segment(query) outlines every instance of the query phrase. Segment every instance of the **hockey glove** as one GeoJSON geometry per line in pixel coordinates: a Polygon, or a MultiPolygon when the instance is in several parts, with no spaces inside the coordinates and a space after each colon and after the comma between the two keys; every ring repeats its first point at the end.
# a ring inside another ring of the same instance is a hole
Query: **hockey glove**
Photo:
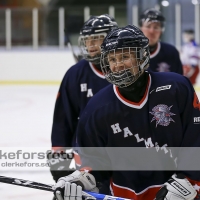
{"type": "Polygon", "coordinates": [[[51,151],[47,153],[47,161],[50,168],[50,171],[56,183],[58,180],[58,179],[64,176],[66,176],[74,172],[76,170],[74,169],[70,169],[69,166],[70,165],[73,158],[73,153],[68,153],[68,154],[61,152],[51,152],[51,151]]]}
{"type": "Polygon", "coordinates": [[[156,196],[155,200],[192,200],[196,197],[197,193],[196,191],[191,184],[185,177],[183,174],[177,174],[179,175],[174,174],[164,185],[158,192],[156,195],[156,196]]]}
{"type": "MultiPolygon", "coordinates": [[[[82,200],[82,190],[85,190],[94,192],[98,192],[98,188],[96,187],[96,183],[95,179],[93,175],[87,172],[81,172],[77,170],[76,171],[72,173],[72,174],[65,177],[60,178],[54,187],[54,193],[55,197],[59,200],[82,200]]],[[[91,196],[90,198],[88,195],[87,199],[95,199],[95,198],[91,196]]]]}

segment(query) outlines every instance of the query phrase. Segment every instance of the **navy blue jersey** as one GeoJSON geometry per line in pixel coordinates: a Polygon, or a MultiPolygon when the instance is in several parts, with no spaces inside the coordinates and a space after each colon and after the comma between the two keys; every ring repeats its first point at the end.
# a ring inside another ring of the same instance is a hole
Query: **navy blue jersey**
{"type": "Polygon", "coordinates": [[[92,64],[85,60],[82,60],[76,64],[69,69],[66,73],[61,83],[56,101],[55,106],[53,121],[52,132],[51,138],[52,142],[52,147],[72,147],[74,143],[72,144],[78,120],[83,110],[88,102],[91,98],[96,93],[101,89],[109,84],[101,72],[97,69],[92,64]]]}
{"type": "Polygon", "coordinates": [[[175,47],[169,44],[161,42],[159,42],[157,48],[150,56],[150,65],[149,70],[151,70],[155,72],[174,72],[178,73],[182,75],[183,73],[182,65],[179,54],[175,47]]]}
{"type": "MultiPolygon", "coordinates": [[[[189,80],[185,77],[176,73],[164,73],[150,72],[145,94],[139,103],[132,102],[126,99],[121,96],[117,87],[113,85],[108,86],[96,94],[87,105],[80,119],[77,131],[77,138],[79,147],[142,147],[150,149],[150,147],[156,147],[164,150],[164,154],[174,161],[177,159],[171,154],[170,147],[198,147],[200,144],[200,105],[195,92],[189,80]]],[[[133,199],[144,199],[153,200],[157,192],[163,184],[170,178],[174,171],[144,171],[139,170],[135,171],[112,171],[111,175],[105,171],[100,173],[97,171],[91,171],[95,177],[97,181],[102,181],[107,179],[111,179],[111,190],[113,195],[133,199]]],[[[81,160],[80,167],[83,169],[93,169],[92,163],[96,163],[104,169],[106,165],[115,165],[112,155],[107,152],[101,151],[94,156],[88,151],[87,153],[83,152],[79,152],[81,160]]],[[[192,171],[182,172],[192,180],[197,180],[196,184],[200,185],[200,172],[192,171]]],[[[138,153],[138,159],[141,156],[138,153]]]]}

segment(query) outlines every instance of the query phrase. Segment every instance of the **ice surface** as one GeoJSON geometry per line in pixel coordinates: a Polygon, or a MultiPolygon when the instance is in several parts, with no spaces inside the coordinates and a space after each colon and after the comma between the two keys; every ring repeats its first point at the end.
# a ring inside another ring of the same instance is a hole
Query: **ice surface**
{"type": "MultiPolygon", "coordinates": [[[[34,148],[41,147],[46,147],[48,150],[51,146],[50,139],[53,114],[55,100],[59,85],[53,85],[49,86],[31,85],[0,85],[0,122],[1,120],[0,131],[1,135],[0,144],[1,149],[5,147],[26,147],[30,147],[34,148]]],[[[50,192],[34,189],[0,183],[0,189],[1,199],[10,200],[10,199],[21,200],[51,200],[54,195],[50,192]]],[[[0,175],[39,182],[47,184],[54,184],[54,182],[48,168],[41,171],[15,171],[7,170],[4,168],[0,167],[0,175]]]]}

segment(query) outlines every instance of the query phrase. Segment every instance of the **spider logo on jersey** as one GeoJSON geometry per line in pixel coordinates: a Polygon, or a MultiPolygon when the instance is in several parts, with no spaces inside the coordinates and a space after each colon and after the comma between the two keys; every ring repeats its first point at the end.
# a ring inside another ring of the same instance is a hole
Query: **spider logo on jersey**
{"type": "Polygon", "coordinates": [[[169,71],[170,66],[166,63],[164,62],[162,62],[158,64],[158,66],[157,71],[160,72],[169,72],[170,70],[169,71]]]}
{"type": "Polygon", "coordinates": [[[156,128],[157,126],[157,125],[166,126],[168,126],[170,123],[170,121],[176,122],[170,117],[174,115],[177,115],[171,112],[170,111],[170,110],[172,106],[168,107],[169,106],[162,104],[160,104],[156,106],[152,109],[152,112],[148,112],[153,115],[154,115],[154,116],[151,121],[152,123],[155,119],[156,121],[156,128]]]}

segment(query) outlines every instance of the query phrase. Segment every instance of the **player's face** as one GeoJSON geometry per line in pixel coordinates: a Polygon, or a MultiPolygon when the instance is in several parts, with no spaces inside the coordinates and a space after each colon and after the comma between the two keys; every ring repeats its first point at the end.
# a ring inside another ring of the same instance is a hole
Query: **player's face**
{"type": "Polygon", "coordinates": [[[95,57],[94,56],[101,53],[101,49],[100,47],[103,41],[104,37],[104,35],[95,35],[91,36],[85,37],[85,44],[88,52],[91,57],[95,57]]]}
{"type": "Polygon", "coordinates": [[[143,27],[142,25],[141,29],[144,34],[149,40],[149,45],[152,46],[156,44],[159,40],[162,32],[162,28],[159,22],[150,22],[146,23],[143,23],[143,27]]]}
{"type": "Polygon", "coordinates": [[[136,56],[135,52],[128,49],[125,49],[121,50],[111,51],[108,55],[108,60],[110,68],[112,72],[121,72],[127,69],[131,69],[130,70],[132,74],[137,74],[138,72],[138,70],[136,56]]]}

